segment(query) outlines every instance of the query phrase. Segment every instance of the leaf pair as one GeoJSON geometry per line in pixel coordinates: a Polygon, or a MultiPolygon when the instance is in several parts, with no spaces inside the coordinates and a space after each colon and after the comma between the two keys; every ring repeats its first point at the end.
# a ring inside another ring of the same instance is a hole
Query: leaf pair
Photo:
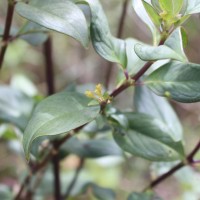
{"type": "Polygon", "coordinates": [[[153,0],[149,1],[143,0],[132,0],[133,4],[133,6],[137,14],[146,25],[148,26],[152,33],[153,37],[154,44],[157,44],[160,38],[160,31],[162,26],[163,26],[162,22],[163,20],[168,23],[167,24],[169,27],[174,24],[176,27],[181,24],[192,14],[199,13],[200,11],[200,1],[198,0],[153,0]]]}
{"type": "Polygon", "coordinates": [[[47,28],[63,33],[72,37],[80,42],[83,46],[87,47],[89,42],[89,35],[91,35],[91,39],[94,47],[98,54],[107,60],[118,63],[124,68],[126,68],[127,64],[126,47],[125,42],[112,36],[110,32],[109,26],[105,15],[101,5],[98,0],[86,0],[82,1],[76,0],[72,1],[66,0],[59,1],[45,0],[41,1],[37,0],[32,0],[29,5],[21,2],[17,3],[16,9],[18,13],[29,20],[41,25],[47,28]],[[80,8],[74,3],[82,3],[86,4],[90,7],[91,13],[90,34],[89,34],[86,20],[84,15],[80,8]]]}

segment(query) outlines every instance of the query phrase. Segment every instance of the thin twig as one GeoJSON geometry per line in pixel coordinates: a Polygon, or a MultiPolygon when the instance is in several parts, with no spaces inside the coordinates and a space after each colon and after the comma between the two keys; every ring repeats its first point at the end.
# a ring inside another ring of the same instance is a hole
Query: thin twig
{"type": "Polygon", "coordinates": [[[31,172],[24,180],[23,184],[22,184],[20,189],[18,193],[14,199],[17,200],[19,200],[20,199],[23,192],[27,185],[29,185],[30,180],[32,176],[33,175],[34,175],[45,167],[55,154],[56,150],[57,152],[58,150],[63,143],[64,143],[72,137],[74,133],[69,133],[59,141],[56,141],[55,145],[53,147],[41,162],[37,163],[31,167],[31,172]]]}
{"type": "Polygon", "coordinates": [[[20,189],[18,193],[14,199],[15,200],[20,200],[24,190],[27,184],[28,186],[32,176],[32,174],[29,174],[24,180],[23,184],[22,184],[20,189]]]}
{"type": "MultiPolygon", "coordinates": [[[[124,24],[126,16],[128,5],[129,0],[124,0],[122,11],[120,18],[120,19],[117,32],[117,38],[121,38],[123,33],[124,28],[124,24]]],[[[107,70],[106,74],[105,83],[106,88],[108,88],[108,87],[112,73],[112,68],[113,70],[114,63],[110,62],[108,62],[107,66],[107,70]]]]}
{"type": "Polygon", "coordinates": [[[67,189],[66,193],[63,197],[63,199],[67,199],[69,196],[74,186],[75,185],[79,175],[84,165],[84,160],[85,162],[84,158],[81,158],[80,161],[79,165],[76,170],[73,178],[68,188],[67,189]]]}
{"type": "MultiPolygon", "coordinates": [[[[121,85],[117,88],[113,90],[110,94],[111,97],[115,97],[123,91],[129,87],[134,85],[137,83],[134,83],[137,81],[143,76],[148,69],[152,66],[153,62],[149,61],[150,62],[145,63],[143,67],[134,75],[131,78],[134,82],[131,82],[127,81],[127,80],[121,85]]],[[[163,45],[165,41],[163,38],[159,43],[159,45],[163,45]]]]}
{"type": "Polygon", "coordinates": [[[61,200],[61,193],[60,178],[60,172],[59,159],[59,155],[57,154],[53,156],[52,159],[53,168],[54,176],[54,194],[55,200],[61,200]]]}
{"type": "Polygon", "coordinates": [[[1,70],[2,66],[4,59],[8,44],[7,41],[9,40],[10,34],[10,30],[13,17],[14,9],[14,2],[10,1],[9,3],[8,1],[7,12],[6,20],[5,24],[5,28],[2,41],[3,45],[1,48],[0,57],[0,68],[1,70]]]}
{"type": "Polygon", "coordinates": [[[149,189],[151,189],[155,187],[166,179],[168,178],[177,171],[183,167],[187,165],[197,164],[195,160],[194,162],[194,157],[199,150],[200,148],[200,141],[195,147],[191,153],[187,156],[186,161],[187,162],[181,162],[179,163],[167,172],[160,176],[156,179],[151,182],[144,190],[145,191],[149,189]]]}

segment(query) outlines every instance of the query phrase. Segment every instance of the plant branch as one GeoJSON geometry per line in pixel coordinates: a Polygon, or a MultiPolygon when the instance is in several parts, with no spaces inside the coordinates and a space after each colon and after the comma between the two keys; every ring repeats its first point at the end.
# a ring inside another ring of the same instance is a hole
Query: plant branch
{"type": "MultiPolygon", "coordinates": [[[[150,61],[146,63],[136,74],[131,77],[131,79],[135,82],[131,82],[128,80],[127,82],[127,80],[120,86],[111,92],[110,96],[113,97],[115,97],[123,91],[129,87],[134,85],[134,83],[140,79],[148,69],[152,66],[153,62],[150,61]]],[[[159,45],[163,45],[165,41],[166,40],[162,39],[161,40],[159,43],[159,45]]]]}
{"type": "Polygon", "coordinates": [[[191,153],[187,156],[186,161],[187,162],[181,162],[175,166],[170,170],[166,173],[165,173],[150,183],[149,186],[148,186],[143,190],[145,191],[149,189],[151,189],[155,187],[169,177],[177,171],[183,167],[187,165],[197,164],[196,163],[196,161],[194,161],[194,157],[196,154],[200,149],[200,141],[195,147],[191,153]]]}
{"type": "Polygon", "coordinates": [[[124,28],[124,24],[126,16],[128,5],[129,0],[124,0],[122,11],[118,27],[117,36],[117,38],[121,38],[123,33],[124,28]]]}
{"type": "Polygon", "coordinates": [[[63,197],[65,198],[63,199],[67,199],[69,196],[74,186],[75,185],[79,175],[84,165],[85,160],[83,159],[85,158],[81,158],[80,161],[79,165],[76,170],[73,178],[68,188],[67,189],[66,193],[63,197]]]}
{"type": "Polygon", "coordinates": [[[1,70],[4,59],[8,44],[7,45],[7,41],[8,41],[10,36],[9,33],[10,35],[10,30],[13,17],[14,9],[14,2],[10,1],[12,2],[8,2],[7,11],[6,21],[5,24],[5,28],[2,40],[3,46],[1,47],[0,58],[0,68],[1,70]]]}
{"type": "MultiPolygon", "coordinates": [[[[50,37],[49,37],[44,44],[45,65],[46,77],[46,81],[47,85],[48,95],[52,95],[55,91],[54,71],[53,67],[52,52],[52,42],[50,37]]],[[[54,194],[55,200],[61,200],[60,179],[60,173],[59,158],[57,150],[56,152],[52,157],[53,172],[54,176],[54,194]]],[[[54,151],[55,149],[55,145],[53,141],[54,151]]],[[[55,142],[56,144],[56,141],[55,142]]]]}
{"type": "Polygon", "coordinates": [[[45,157],[42,161],[37,163],[31,167],[31,172],[24,180],[23,184],[22,184],[20,189],[18,193],[14,199],[17,200],[19,200],[24,190],[29,183],[32,176],[33,175],[34,175],[45,167],[55,154],[55,152],[57,152],[61,145],[71,138],[74,134],[75,133],[70,133],[66,135],[66,136],[59,140],[55,142],[53,147],[45,157]]]}
{"type": "Polygon", "coordinates": [[[55,200],[61,200],[61,193],[60,178],[60,171],[59,160],[59,156],[60,155],[56,154],[52,157],[53,170],[54,174],[54,194],[55,200]]]}
{"type": "Polygon", "coordinates": [[[44,44],[44,48],[45,62],[46,81],[47,85],[48,95],[52,95],[55,91],[55,87],[54,74],[53,64],[52,55],[52,42],[50,37],[49,37],[44,44]]]}
{"type": "MultiPolygon", "coordinates": [[[[119,22],[117,33],[117,38],[121,38],[123,33],[124,28],[124,24],[126,16],[128,5],[129,0],[124,0],[122,11],[119,22]]],[[[106,88],[108,88],[109,82],[111,77],[112,71],[114,64],[115,63],[109,62],[108,61],[107,69],[108,69],[106,73],[106,77],[105,81],[106,80],[105,84],[106,88]]]]}
{"type": "Polygon", "coordinates": [[[24,180],[23,184],[22,184],[20,189],[15,198],[13,199],[16,200],[20,200],[23,192],[27,184],[28,186],[32,176],[32,174],[29,174],[24,180]]]}

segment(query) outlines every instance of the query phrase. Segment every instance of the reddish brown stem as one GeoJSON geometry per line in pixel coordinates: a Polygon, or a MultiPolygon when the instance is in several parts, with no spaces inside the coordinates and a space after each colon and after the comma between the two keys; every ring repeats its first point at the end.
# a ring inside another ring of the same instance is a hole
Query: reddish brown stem
{"type": "Polygon", "coordinates": [[[7,45],[7,40],[8,42],[10,35],[9,37],[11,25],[13,17],[14,9],[14,2],[8,2],[7,11],[6,21],[5,24],[5,28],[2,41],[3,46],[1,47],[0,58],[0,70],[2,67],[4,59],[8,44],[7,45]]]}
{"type": "Polygon", "coordinates": [[[46,81],[47,85],[48,95],[50,95],[54,93],[55,92],[55,88],[54,73],[53,65],[52,54],[52,42],[50,37],[49,37],[44,44],[44,48],[45,62],[46,81]]]}
{"type": "Polygon", "coordinates": [[[195,160],[194,162],[194,156],[196,155],[200,148],[200,141],[195,147],[191,153],[187,156],[185,164],[184,162],[181,162],[175,166],[170,170],[166,173],[162,175],[150,183],[148,187],[144,190],[150,189],[155,187],[166,179],[168,178],[177,171],[183,167],[187,165],[197,164],[195,160]]]}

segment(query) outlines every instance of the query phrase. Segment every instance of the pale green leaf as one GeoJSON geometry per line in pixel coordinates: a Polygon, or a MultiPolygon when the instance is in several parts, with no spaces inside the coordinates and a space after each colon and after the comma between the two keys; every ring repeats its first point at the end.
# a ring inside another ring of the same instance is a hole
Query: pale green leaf
{"type": "Polygon", "coordinates": [[[165,59],[170,59],[177,60],[185,62],[186,60],[186,58],[179,54],[175,51],[169,47],[165,45],[156,46],[144,45],[140,44],[136,44],[134,48],[136,53],[142,60],[147,61],[153,61],[165,59]]]}
{"type": "Polygon", "coordinates": [[[90,101],[85,95],[79,93],[73,92],[62,92],[51,96],[45,99],[39,103],[34,112],[25,130],[23,141],[24,150],[27,158],[29,158],[29,154],[32,143],[36,138],[43,136],[53,136],[68,132],[85,124],[95,119],[98,115],[100,109],[99,106],[87,106],[90,101]]]}
{"type": "Polygon", "coordinates": [[[160,38],[160,34],[157,28],[152,21],[145,9],[143,4],[141,0],[132,0],[133,5],[134,9],[137,14],[146,25],[148,26],[152,33],[153,37],[153,43],[156,44],[157,44],[160,38]]]}
{"type": "Polygon", "coordinates": [[[82,2],[84,2],[88,4],[90,8],[91,12],[91,25],[90,23],[91,38],[94,48],[98,54],[108,61],[113,62],[119,63],[123,68],[126,68],[127,64],[126,48],[125,43],[123,40],[113,37],[110,31],[109,25],[103,9],[99,1],[100,0],[76,0],[76,2],[84,3],[82,2]]]}
{"type": "Polygon", "coordinates": [[[200,0],[185,0],[187,5],[186,8],[185,15],[188,15],[198,13],[200,12],[200,0]]]}
{"type": "Polygon", "coordinates": [[[33,0],[30,4],[26,4],[21,2],[17,3],[16,8],[16,10],[19,14],[27,19],[47,28],[50,29],[63,33],[70,36],[79,41],[86,47],[88,45],[89,39],[88,29],[86,20],[84,15],[78,6],[71,2],[72,1],[64,0],[60,1],[46,0],[41,1],[37,0],[33,0]]]}
{"type": "Polygon", "coordinates": [[[159,0],[151,0],[151,2],[152,6],[158,11],[159,14],[161,12],[160,3],[159,5],[159,0]]]}
{"type": "Polygon", "coordinates": [[[153,194],[145,193],[141,193],[133,192],[135,193],[131,193],[128,198],[127,200],[161,200],[161,198],[157,197],[153,194]]]}
{"type": "Polygon", "coordinates": [[[171,138],[170,133],[169,135],[170,130],[161,120],[157,119],[145,114],[135,113],[123,113],[127,118],[129,122],[129,129],[117,128],[117,126],[113,134],[114,138],[119,146],[125,151],[137,156],[153,161],[170,161],[180,159],[184,154],[183,146],[181,142],[176,142],[171,138]]]}
{"type": "Polygon", "coordinates": [[[147,4],[144,0],[143,3],[143,4],[149,16],[154,24],[155,25],[159,28],[161,24],[161,18],[154,8],[148,3],[147,4]]]}
{"type": "Polygon", "coordinates": [[[43,43],[47,40],[48,36],[47,31],[49,31],[45,28],[37,24],[30,21],[29,21],[27,22],[26,22],[19,32],[18,31],[17,35],[21,35],[20,38],[28,42],[29,44],[34,45],[39,45],[43,43]]]}
{"type": "Polygon", "coordinates": [[[177,27],[179,28],[175,29],[167,39],[164,44],[169,47],[181,56],[182,56],[183,59],[187,60],[187,58],[184,51],[184,48],[187,43],[187,36],[183,28],[181,27],[177,27]]]}
{"type": "Polygon", "coordinates": [[[161,9],[167,13],[169,13],[175,16],[176,15],[181,11],[183,5],[183,1],[185,0],[159,0],[159,2],[161,9]]]}
{"type": "Polygon", "coordinates": [[[61,148],[61,153],[66,155],[70,153],[78,155],[79,157],[88,158],[96,158],[111,155],[118,155],[118,156],[122,154],[121,150],[116,144],[114,141],[106,138],[97,139],[85,140],[81,140],[77,138],[72,138],[64,144],[61,148]]]}
{"type": "Polygon", "coordinates": [[[184,44],[187,43],[187,37],[182,27],[177,27],[179,28],[175,29],[167,39],[164,44],[165,45],[155,46],[151,46],[143,44],[136,44],[135,47],[135,51],[138,56],[143,60],[150,61],[148,60],[155,61],[153,60],[167,59],[171,59],[178,60],[184,62],[188,61],[184,51],[184,44]]]}
{"type": "Polygon", "coordinates": [[[88,191],[88,190],[92,192],[92,193],[95,198],[95,199],[100,200],[116,200],[116,195],[112,189],[101,187],[93,183],[88,183],[87,185],[86,183],[84,190],[88,191]]]}
{"type": "Polygon", "coordinates": [[[165,97],[171,98],[177,101],[187,103],[196,102],[200,101],[200,66],[199,64],[187,63],[183,63],[175,61],[166,64],[158,69],[148,76],[144,83],[152,90],[158,95],[163,96],[167,96],[165,97]]]}
{"type": "Polygon", "coordinates": [[[0,86],[0,119],[6,122],[8,122],[13,124],[17,126],[22,130],[24,130],[27,124],[33,108],[34,106],[34,101],[29,97],[19,90],[13,88],[8,86],[0,86]]]}
{"type": "Polygon", "coordinates": [[[135,107],[138,112],[147,114],[153,117],[163,121],[170,131],[169,133],[171,137],[172,137],[174,141],[181,141],[183,138],[183,132],[181,124],[175,112],[172,107],[166,99],[158,96],[156,95],[150,90],[144,86],[137,86],[135,90],[134,100],[135,104],[135,107]]]}

